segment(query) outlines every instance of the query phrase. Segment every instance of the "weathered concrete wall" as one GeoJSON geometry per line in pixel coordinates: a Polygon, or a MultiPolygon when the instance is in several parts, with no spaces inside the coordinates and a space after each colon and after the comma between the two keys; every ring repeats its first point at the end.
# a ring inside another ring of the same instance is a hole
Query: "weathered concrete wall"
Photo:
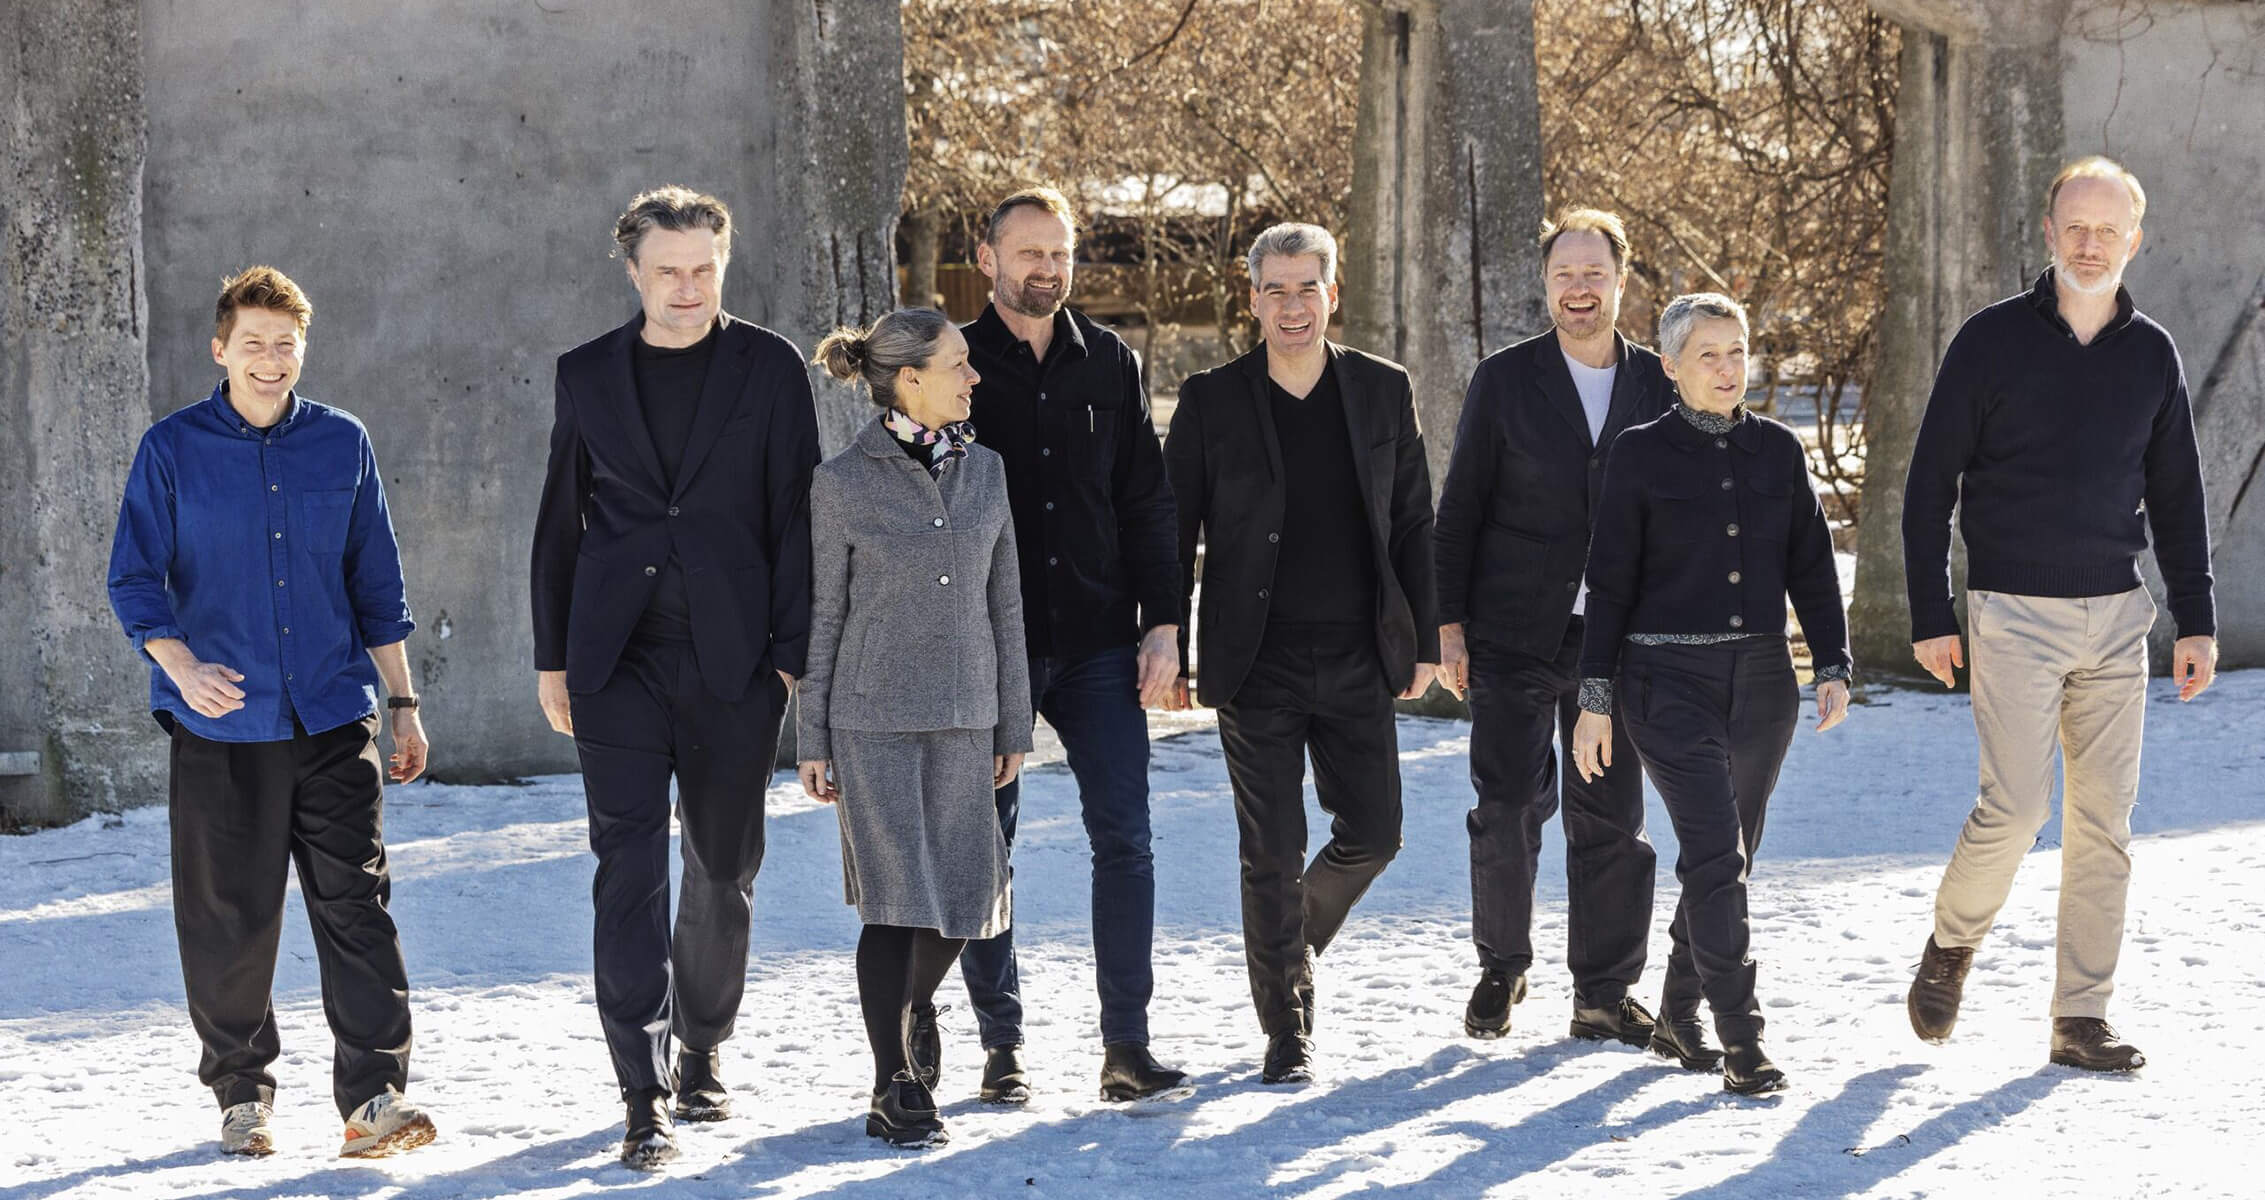
{"type": "Polygon", "coordinates": [[[1531,0],[1391,0],[1368,7],[1362,57],[1351,224],[1345,253],[1345,338],[1354,346],[1396,359],[1410,368],[1429,450],[1435,491],[1442,480],[1466,383],[1483,355],[1546,327],[1536,237],[1542,217],[1540,130],[1531,0]]]}
{"type": "MultiPolygon", "coordinates": [[[[2150,189],[2145,241],[2127,279],[2136,301],[2179,339],[2195,401],[2216,539],[2222,650],[2228,665],[2265,663],[2265,497],[2253,498],[2265,443],[2265,227],[2253,219],[2265,150],[2265,11],[2237,0],[1873,0],[1874,9],[1906,26],[1890,209],[1886,314],[1869,412],[1867,472],[1851,627],[1858,659],[1871,673],[1912,673],[1899,522],[1910,449],[1940,355],[1961,322],[1976,309],[2024,287],[2049,260],[2040,225],[2043,192],[2060,164],[2081,154],[2106,153],[2126,163],[2150,189]]],[[[2156,630],[2159,651],[2172,632],[2167,619],[2156,630]]]]}
{"type": "Polygon", "coordinates": [[[162,743],[145,711],[146,676],[110,617],[105,585],[110,537],[128,463],[146,423],[145,312],[140,230],[145,137],[136,5],[130,0],[97,0],[66,6],[32,0],[0,2],[0,219],[7,250],[0,264],[0,464],[0,630],[0,764],[29,774],[0,773],[0,829],[162,797],[162,743]]]}
{"type": "MultiPolygon", "coordinates": [[[[725,306],[809,345],[837,319],[858,319],[889,304],[890,235],[903,168],[898,7],[894,0],[756,6],[732,0],[660,0],[635,7],[560,0],[542,5],[411,0],[387,5],[234,6],[143,0],[144,62],[148,84],[149,409],[161,415],[204,396],[216,379],[207,351],[211,296],[221,275],[251,262],[272,262],[306,286],[316,307],[304,391],[355,412],[371,425],[403,544],[412,602],[422,626],[410,644],[441,776],[468,779],[574,769],[570,742],[548,731],[535,705],[525,586],[527,542],[551,417],[554,356],[632,315],[636,298],[609,252],[611,220],[637,189],[677,181],[721,194],[740,220],[725,306]]],[[[856,410],[833,391],[828,412],[856,410]]]]}
{"type": "MultiPolygon", "coordinates": [[[[2210,500],[2223,662],[2244,665],[2265,663],[2265,398],[2265,221],[2257,216],[2265,177],[2265,7],[2254,3],[2117,3],[2078,0],[2062,39],[2067,154],[2104,153],[2127,165],[2150,191],[2141,250],[2127,277],[2134,300],[2177,339],[2188,376],[2210,500]]],[[[2154,630],[2160,651],[2175,633],[2166,614],[2154,630]]]]}

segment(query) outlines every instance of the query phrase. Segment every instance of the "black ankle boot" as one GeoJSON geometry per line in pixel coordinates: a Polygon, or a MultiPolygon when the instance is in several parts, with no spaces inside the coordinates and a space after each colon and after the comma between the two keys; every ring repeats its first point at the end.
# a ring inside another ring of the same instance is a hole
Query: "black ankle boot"
{"type": "Polygon", "coordinates": [[[1003,1045],[986,1050],[985,1062],[978,1098],[987,1103],[1017,1105],[1027,1103],[1031,1095],[1027,1072],[1020,1055],[1021,1045],[1003,1045]]]}
{"type": "Polygon", "coordinates": [[[1143,1043],[1120,1043],[1105,1046],[1100,1081],[1101,1096],[1105,1101],[1126,1102],[1155,1098],[1186,1089],[1186,1072],[1160,1064],[1143,1043]]]}
{"type": "Polygon", "coordinates": [[[1633,997],[1623,997],[1612,1005],[1596,1008],[1575,1007],[1569,1033],[1576,1039],[1591,1041],[1609,1040],[1640,1048],[1649,1046],[1656,1024],[1654,1017],[1633,997]]]}
{"type": "Polygon", "coordinates": [[[1787,1086],[1787,1077],[1769,1059],[1757,1039],[1725,1042],[1722,1064],[1724,1090],[1741,1095],[1759,1095],[1782,1090],[1787,1086]]]}
{"type": "Polygon", "coordinates": [[[922,1084],[931,1090],[935,1088],[940,1076],[941,1042],[938,1024],[939,1007],[929,1003],[911,1008],[910,1025],[907,1044],[912,1069],[922,1084]]]}
{"type": "Polygon", "coordinates": [[[1695,1017],[1680,1017],[1671,1019],[1663,1015],[1656,1021],[1648,1045],[1651,1052],[1673,1061],[1688,1071],[1715,1072],[1722,1070],[1723,1052],[1707,1044],[1702,1023],[1695,1017]]]}
{"type": "Polygon", "coordinates": [[[678,1058],[678,1085],[674,1113],[677,1120],[698,1123],[724,1120],[731,1116],[732,1106],[730,1094],[720,1079],[720,1051],[713,1049],[703,1051],[680,1047],[678,1058]]]}
{"type": "Polygon", "coordinates": [[[652,1169],[676,1157],[677,1151],[670,1112],[669,1093],[664,1088],[653,1088],[624,1094],[626,1111],[625,1132],[620,1149],[621,1161],[635,1169],[652,1169]]]}
{"type": "Polygon", "coordinates": [[[1296,1030],[1289,1030],[1270,1036],[1262,1068],[1262,1084],[1308,1083],[1312,1081],[1312,1042],[1304,1033],[1296,1030]]]}
{"type": "Polygon", "coordinates": [[[1523,973],[1512,975],[1501,969],[1489,967],[1484,969],[1467,1003],[1464,1024],[1466,1033],[1473,1038],[1492,1039],[1506,1035],[1511,1027],[1511,1007],[1524,1000],[1527,992],[1527,979],[1523,973]]]}
{"type": "Polygon", "coordinates": [[[867,1134],[899,1147],[918,1148],[944,1145],[949,1139],[931,1094],[909,1071],[898,1071],[887,1086],[874,1091],[866,1125],[867,1134]]]}

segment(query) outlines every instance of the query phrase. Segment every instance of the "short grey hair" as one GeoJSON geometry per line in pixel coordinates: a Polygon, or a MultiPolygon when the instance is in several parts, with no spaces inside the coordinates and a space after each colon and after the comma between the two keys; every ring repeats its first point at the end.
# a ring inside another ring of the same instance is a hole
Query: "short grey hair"
{"type": "Polygon", "coordinates": [[[1248,254],[1247,267],[1252,286],[1257,286],[1262,262],[1267,257],[1316,256],[1320,259],[1324,284],[1335,284],[1338,256],[1338,243],[1327,230],[1317,225],[1301,223],[1280,223],[1268,228],[1258,235],[1248,254]]]}
{"type": "Polygon", "coordinates": [[[1744,338],[1751,335],[1746,310],[1738,302],[1721,293],[1703,292],[1676,296],[1661,312],[1658,330],[1659,353],[1665,358],[1674,359],[1680,356],[1697,321],[1701,319],[1722,318],[1735,319],[1744,338]]]}
{"type": "Polygon", "coordinates": [[[728,261],[733,229],[729,208],[716,196],[678,185],[669,185],[637,194],[617,219],[613,234],[617,254],[631,261],[636,261],[638,250],[645,235],[656,228],[679,232],[703,227],[714,231],[717,251],[728,261]]]}

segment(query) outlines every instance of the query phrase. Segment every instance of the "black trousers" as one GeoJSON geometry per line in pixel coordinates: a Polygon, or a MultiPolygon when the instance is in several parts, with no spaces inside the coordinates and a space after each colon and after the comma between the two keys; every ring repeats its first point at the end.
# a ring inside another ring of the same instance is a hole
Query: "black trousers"
{"type": "Polygon", "coordinates": [[[177,726],[173,729],[169,802],[175,922],[191,1020],[202,1044],[199,1077],[224,1107],[254,1101],[273,1103],[275,1079],[268,1069],[281,1049],[270,996],[285,904],[287,863],[295,863],[317,953],[325,1016],[334,1036],[333,1097],[342,1117],[389,1087],[405,1091],[411,1035],[405,964],[388,907],[390,879],[382,837],[382,772],[374,716],[313,735],[296,726],[289,741],[234,743],[208,741],[177,726]]]}
{"type": "Polygon", "coordinates": [[[1312,978],[1309,956],[1325,950],[1351,909],[1401,848],[1401,787],[1393,699],[1367,629],[1286,632],[1270,626],[1244,685],[1219,711],[1219,727],[1237,810],[1246,959],[1256,1011],[1267,1034],[1310,1029],[1312,978]],[[1332,818],[1329,841],[1307,863],[1303,784],[1310,753],[1319,805],[1332,818]]]}
{"type": "Polygon", "coordinates": [[[744,987],[754,882],[764,851],[764,793],[774,768],[786,689],[768,665],[742,700],[726,703],[704,688],[690,644],[633,641],[603,688],[571,697],[576,744],[584,775],[592,848],[598,859],[593,885],[595,991],[616,1078],[624,1092],[675,1087],[671,1037],[696,1050],[712,1049],[731,1036],[744,987]],[[682,851],[681,903],[671,935],[669,907],[670,778],[677,782],[682,851]]]}
{"type": "MultiPolygon", "coordinates": [[[[1656,854],[1646,835],[1642,780],[1639,770],[1608,771],[1596,782],[1583,781],[1570,760],[1571,734],[1579,715],[1577,667],[1584,625],[1575,615],[1555,656],[1541,659],[1480,639],[1470,642],[1471,776],[1478,800],[1466,819],[1470,837],[1473,932],[1481,964],[1515,976],[1526,974],[1534,960],[1531,929],[1543,827],[1562,802],[1567,861],[1568,914],[1567,957],[1578,1006],[1602,1008],[1617,1004],[1642,975],[1652,914],[1656,854]]],[[[1634,766],[1637,761],[1623,722],[1614,722],[1613,761],[1634,766]]]]}
{"type": "Polygon", "coordinates": [[[1746,883],[1762,833],[1763,819],[1799,717],[1800,696],[1786,641],[1774,636],[1712,645],[1625,646],[1614,706],[1669,813],[1681,848],[1675,870],[1682,889],[1671,930],[1671,949],[1660,1014],[1664,1020],[1694,1017],[1703,994],[1723,1042],[1758,1038],[1763,1024],[1756,995],[1756,964],[1751,956],[1746,883]]]}

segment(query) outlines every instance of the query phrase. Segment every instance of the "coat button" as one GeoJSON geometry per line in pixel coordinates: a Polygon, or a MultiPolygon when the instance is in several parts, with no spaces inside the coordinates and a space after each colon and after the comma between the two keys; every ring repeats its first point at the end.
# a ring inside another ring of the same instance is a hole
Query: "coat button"
{"type": "Polygon", "coordinates": [[[1723,490],[1731,490],[1734,486],[1734,481],[1730,478],[1724,478],[1720,485],[1723,490]]]}
{"type": "Polygon", "coordinates": [[[1269,543],[1277,543],[1281,540],[1278,532],[1269,532],[1268,537],[1269,543]]]}
{"type": "Polygon", "coordinates": [[[1050,447],[1040,449],[1042,457],[1050,456],[1051,451],[1050,447]]]}
{"type": "Polygon", "coordinates": [[[1049,566],[1054,566],[1058,565],[1058,557],[1050,556],[1047,561],[1049,566]]]}
{"type": "Polygon", "coordinates": [[[1728,448],[1728,443],[1726,439],[1717,437],[1714,441],[1714,445],[1718,448],[1728,448]]]}
{"type": "Polygon", "coordinates": [[[677,506],[670,506],[667,510],[667,515],[672,518],[679,516],[681,509],[677,506]]]}
{"type": "Polygon", "coordinates": [[[1739,535],[1739,526],[1735,523],[1729,523],[1726,528],[1726,532],[1728,536],[1735,537],[1739,535]]]}
{"type": "Polygon", "coordinates": [[[1044,511],[1050,512],[1055,510],[1055,506],[1054,502],[1048,501],[1043,504],[1044,511]]]}
{"type": "Polygon", "coordinates": [[[1742,616],[1736,615],[1732,615],[1729,619],[1728,623],[1733,628],[1742,628],[1743,624],[1742,616]]]}
{"type": "Polygon", "coordinates": [[[942,518],[939,517],[932,520],[932,526],[941,528],[945,523],[942,518]]]}
{"type": "Polygon", "coordinates": [[[1257,593],[1258,598],[1264,600],[1269,598],[1270,594],[1269,590],[1265,588],[1260,588],[1257,593]]]}
{"type": "Polygon", "coordinates": [[[1565,590],[1570,591],[1577,591],[1578,587],[1578,581],[1567,581],[1564,585],[1565,590]]]}
{"type": "Polygon", "coordinates": [[[649,577],[657,575],[657,567],[649,565],[643,568],[644,574],[649,577]]]}
{"type": "Polygon", "coordinates": [[[1729,572],[1727,578],[1729,583],[1736,584],[1741,583],[1742,577],[1742,572],[1735,570],[1729,572]]]}
{"type": "Polygon", "coordinates": [[[947,575],[940,575],[938,581],[940,585],[948,585],[950,582],[950,577],[947,575]]]}

